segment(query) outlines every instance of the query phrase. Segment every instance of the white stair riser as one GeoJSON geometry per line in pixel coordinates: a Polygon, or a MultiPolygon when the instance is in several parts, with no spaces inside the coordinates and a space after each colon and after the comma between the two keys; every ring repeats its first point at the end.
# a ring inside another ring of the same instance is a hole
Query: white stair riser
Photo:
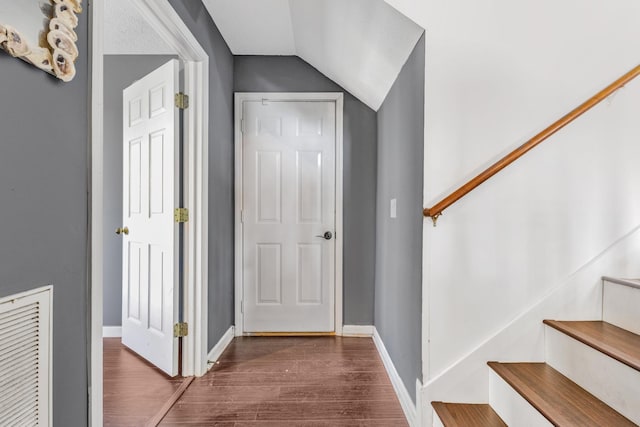
{"type": "Polygon", "coordinates": [[[496,373],[492,369],[490,372],[490,404],[495,411],[508,426],[529,427],[548,427],[553,425],[532,406],[515,390],[496,373]]]}
{"type": "Polygon", "coordinates": [[[437,414],[434,409],[433,414],[433,427],[444,427],[443,423],[442,422],[437,414]]]}
{"type": "Polygon", "coordinates": [[[626,417],[636,423],[640,423],[640,395],[637,391],[640,383],[640,372],[623,364],[601,352],[586,345],[553,328],[546,326],[545,346],[546,358],[548,364],[626,417]]]}
{"type": "Polygon", "coordinates": [[[636,334],[640,334],[640,289],[630,287],[605,281],[603,292],[603,320],[607,322],[628,330],[636,334]]]}

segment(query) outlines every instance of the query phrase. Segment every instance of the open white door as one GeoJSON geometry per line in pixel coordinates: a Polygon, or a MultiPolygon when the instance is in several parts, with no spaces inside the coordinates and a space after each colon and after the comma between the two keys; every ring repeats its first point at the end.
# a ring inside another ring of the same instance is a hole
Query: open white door
{"type": "Polygon", "coordinates": [[[179,296],[179,270],[178,266],[179,248],[179,228],[174,219],[174,210],[179,204],[179,111],[174,106],[174,95],[179,89],[179,62],[173,59],[123,91],[123,231],[123,276],[122,343],[171,376],[178,375],[178,339],[174,338],[173,325],[178,322],[179,296]]]}

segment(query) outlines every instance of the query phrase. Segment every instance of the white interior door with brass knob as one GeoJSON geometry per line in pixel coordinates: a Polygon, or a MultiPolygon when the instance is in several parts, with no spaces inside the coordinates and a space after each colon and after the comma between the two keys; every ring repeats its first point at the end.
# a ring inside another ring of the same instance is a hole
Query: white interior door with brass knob
{"type": "Polygon", "coordinates": [[[242,235],[243,331],[249,333],[335,332],[336,229],[336,165],[337,101],[284,101],[268,99],[242,101],[241,149],[242,153],[242,235]]]}
{"type": "Polygon", "coordinates": [[[179,61],[172,60],[133,84],[123,91],[123,224],[119,230],[123,240],[123,278],[122,343],[171,376],[178,375],[178,339],[173,337],[173,326],[178,320],[179,298],[178,285],[179,229],[173,218],[174,208],[178,207],[179,189],[179,111],[174,105],[174,94],[179,90],[179,61]]]}

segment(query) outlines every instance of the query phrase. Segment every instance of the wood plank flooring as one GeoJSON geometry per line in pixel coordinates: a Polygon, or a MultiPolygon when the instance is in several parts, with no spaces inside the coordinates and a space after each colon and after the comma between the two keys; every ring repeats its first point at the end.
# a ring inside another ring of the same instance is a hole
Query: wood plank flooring
{"type": "Polygon", "coordinates": [[[129,350],[121,344],[120,338],[105,338],[103,342],[104,350],[103,380],[104,388],[104,414],[103,421],[105,427],[135,427],[142,426],[155,416],[165,403],[181,385],[184,379],[180,377],[173,379],[129,350]]]}
{"type": "Polygon", "coordinates": [[[162,421],[160,426],[223,426],[227,427],[326,426],[339,427],[356,426],[393,427],[407,425],[403,412],[371,338],[317,337],[237,337],[208,374],[195,380],[162,421]]]}

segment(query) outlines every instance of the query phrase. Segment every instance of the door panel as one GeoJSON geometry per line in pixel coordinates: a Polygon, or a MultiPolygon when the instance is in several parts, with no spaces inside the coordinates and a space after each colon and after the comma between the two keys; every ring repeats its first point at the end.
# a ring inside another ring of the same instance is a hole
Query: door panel
{"type": "Polygon", "coordinates": [[[298,304],[322,304],[322,272],[321,268],[322,264],[322,244],[315,243],[313,244],[298,244],[297,269],[298,273],[297,280],[297,300],[298,304]]]}
{"type": "Polygon", "coordinates": [[[257,292],[256,305],[263,305],[282,304],[281,296],[282,290],[281,259],[281,245],[277,244],[257,244],[257,292]]]}
{"type": "Polygon", "coordinates": [[[256,196],[257,200],[256,203],[258,211],[258,223],[280,223],[282,203],[281,196],[282,177],[281,168],[281,152],[257,151],[256,158],[258,179],[256,196]]]}
{"type": "Polygon", "coordinates": [[[163,157],[168,153],[165,153],[165,140],[164,130],[150,135],[150,215],[164,214],[164,177],[168,174],[164,169],[163,157]]]}
{"type": "Polygon", "coordinates": [[[128,242],[129,252],[128,256],[129,260],[128,266],[127,285],[128,309],[127,315],[129,320],[141,322],[141,311],[140,307],[141,303],[141,289],[143,288],[142,267],[142,245],[132,242],[128,242]]]}
{"type": "Polygon", "coordinates": [[[322,152],[314,151],[298,151],[297,156],[296,168],[298,173],[297,180],[298,222],[302,223],[317,224],[322,223],[322,171],[322,152]]]}
{"type": "Polygon", "coordinates": [[[129,142],[129,205],[129,217],[131,217],[135,214],[141,214],[141,209],[142,181],[141,177],[142,147],[142,138],[137,138],[129,142]]]}
{"type": "Polygon", "coordinates": [[[327,230],[335,234],[335,185],[336,107],[334,102],[259,102],[244,101],[243,108],[243,236],[244,330],[250,332],[334,332],[335,252],[335,239],[326,240],[322,237],[327,230]]]}
{"type": "Polygon", "coordinates": [[[150,283],[155,285],[149,287],[149,328],[154,331],[159,333],[163,333],[163,317],[164,295],[165,291],[164,286],[164,279],[165,275],[164,260],[165,253],[159,245],[149,245],[149,265],[150,283]]]}
{"type": "Polygon", "coordinates": [[[179,129],[178,112],[171,102],[173,93],[178,92],[178,61],[172,60],[124,90],[123,95],[123,155],[123,225],[129,229],[128,234],[123,234],[123,308],[122,343],[173,377],[178,371],[178,339],[173,337],[173,325],[178,322],[178,262],[179,250],[178,227],[173,218],[173,209],[178,206],[179,184],[179,129]]]}

